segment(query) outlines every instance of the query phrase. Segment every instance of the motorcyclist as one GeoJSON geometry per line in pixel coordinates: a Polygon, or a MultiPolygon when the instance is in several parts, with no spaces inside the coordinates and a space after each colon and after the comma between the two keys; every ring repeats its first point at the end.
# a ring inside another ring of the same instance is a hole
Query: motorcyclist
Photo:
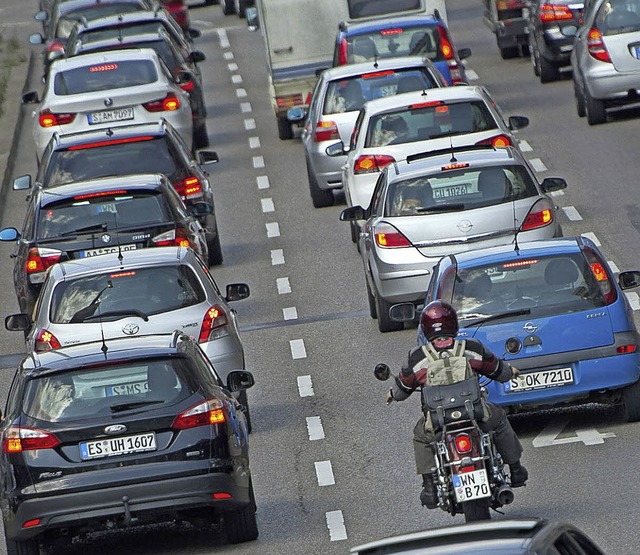
{"type": "MultiPolygon", "coordinates": [[[[505,411],[496,405],[485,401],[488,417],[479,423],[481,429],[486,432],[493,431],[495,445],[504,462],[509,465],[512,487],[524,486],[528,478],[528,470],[519,462],[523,448],[508,420],[505,411]]],[[[439,352],[452,348],[459,329],[457,315],[452,305],[444,301],[437,300],[428,304],[421,313],[420,324],[425,340],[439,352]]],[[[423,476],[423,489],[420,496],[422,504],[430,509],[439,506],[433,472],[433,444],[435,440],[434,430],[423,415],[414,428],[413,441],[417,473],[423,476]]],[[[409,351],[408,360],[395,378],[395,383],[387,395],[387,402],[404,400],[410,396],[412,392],[426,385],[427,371],[426,361],[430,361],[421,345],[409,351]]],[[[500,382],[506,382],[519,374],[518,370],[485,348],[478,339],[466,339],[464,355],[474,372],[500,382]]]]}

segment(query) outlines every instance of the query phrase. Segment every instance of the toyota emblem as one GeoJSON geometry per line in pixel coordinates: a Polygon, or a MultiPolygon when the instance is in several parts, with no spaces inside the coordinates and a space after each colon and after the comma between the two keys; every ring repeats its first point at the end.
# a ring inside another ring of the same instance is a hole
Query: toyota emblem
{"type": "Polygon", "coordinates": [[[139,326],[137,324],[133,323],[129,323],[122,327],[122,329],[123,333],[127,335],[133,335],[137,334],[139,330],[139,326]]]}
{"type": "Polygon", "coordinates": [[[106,244],[110,243],[111,239],[111,235],[107,233],[106,233],[101,236],[101,241],[106,244]]]}
{"type": "Polygon", "coordinates": [[[523,329],[529,333],[534,333],[538,328],[539,327],[532,322],[526,322],[523,327],[523,329]]]}
{"type": "Polygon", "coordinates": [[[103,431],[107,434],[112,435],[124,432],[127,430],[127,426],[122,424],[114,424],[116,425],[111,425],[106,427],[103,431]]]}

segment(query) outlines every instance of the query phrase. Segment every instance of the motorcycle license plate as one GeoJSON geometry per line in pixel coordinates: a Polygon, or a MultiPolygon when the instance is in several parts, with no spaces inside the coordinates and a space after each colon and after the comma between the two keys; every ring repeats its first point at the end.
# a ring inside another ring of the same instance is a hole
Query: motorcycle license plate
{"type": "Polygon", "coordinates": [[[456,499],[458,503],[464,502],[487,497],[491,495],[486,469],[481,469],[473,471],[459,474],[453,474],[453,482],[456,499]]]}

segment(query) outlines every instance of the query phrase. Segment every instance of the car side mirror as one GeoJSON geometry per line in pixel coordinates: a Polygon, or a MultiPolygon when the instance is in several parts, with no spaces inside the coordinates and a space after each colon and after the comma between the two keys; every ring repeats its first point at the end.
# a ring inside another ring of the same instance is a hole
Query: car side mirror
{"type": "Polygon", "coordinates": [[[287,112],[287,120],[294,122],[301,121],[305,119],[307,115],[307,110],[302,107],[292,107],[287,112]]]}
{"type": "Polygon", "coordinates": [[[5,328],[9,331],[19,331],[28,332],[31,328],[32,324],[31,319],[29,315],[24,313],[10,315],[5,318],[5,328]]]}
{"type": "Polygon", "coordinates": [[[400,303],[392,306],[389,310],[389,315],[392,321],[397,322],[412,322],[415,320],[417,312],[414,303],[400,303]]]}
{"type": "Polygon", "coordinates": [[[640,271],[624,271],[619,274],[618,278],[618,282],[620,286],[623,290],[634,288],[640,286],[640,271]]]}
{"type": "Polygon", "coordinates": [[[39,33],[35,33],[30,35],[28,40],[31,45],[40,45],[44,43],[44,37],[39,33]]]}
{"type": "Polygon", "coordinates": [[[241,300],[248,298],[250,295],[250,289],[248,284],[244,283],[235,283],[226,285],[226,295],[225,300],[229,302],[241,300]]]}
{"type": "Polygon", "coordinates": [[[509,127],[511,130],[515,130],[524,128],[528,126],[530,122],[528,117],[522,116],[510,116],[508,119],[509,127]]]}
{"type": "Polygon", "coordinates": [[[189,28],[188,31],[188,35],[191,39],[195,39],[201,37],[201,31],[197,29],[189,28]]]}
{"type": "Polygon", "coordinates": [[[250,7],[245,10],[245,15],[247,22],[248,27],[250,31],[256,31],[260,28],[259,21],[258,11],[256,7],[250,7]]]}
{"type": "Polygon", "coordinates": [[[36,91],[30,91],[22,95],[22,104],[40,103],[38,102],[40,102],[38,94],[36,91]]]}
{"type": "Polygon", "coordinates": [[[193,216],[198,217],[206,216],[213,213],[214,207],[210,203],[204,202],[198,202],[190,207],[190,212],[193,216]]]}
{"type": "Polygon", "coordinates": [[[37,21],[41,22],[45,22],[49,19],[48,14],[46,11],[38,11],[38,12],[34,14],[34,19],[37,21]]]}
{"type": "Polygon", "coordinates": [[[472,54],[472,52],[470,48],[462,48],[458,50],[458,55],[461,60],[463,60],[469,58],[472,54]]]}
{"type": "Polygon", "coordinates": [[[198,163],[201,165],[206,165],[220,162],[217,152],[208,150],[198,150],[196,154],[197,154],[198,163]]]}
{"type": "Polygon", "coordinates": [[[191,62],[196,63],[202,62],[206,60],[206,56],[202,51],[196,50],[190,52],[190,58],[191,62]]]}
{"type": "Polygon", "coordinates": [[[364,208],[360,206],[352,206],[342,210],[340,214],[340,221],[356,221],[363,220],[367,219],[366,212],[364,208]]]}
{"type": "Polygon", "coordinates": [[[15,190],[26,190],[31,188],[31,175],[24,175],[18,177],[14,179],[12,187],[15,190]]]}
{"type": "Polygon", "coordinates": [[[227,389],[232,392],[249,389],[255,385],[255,380],[252,374],[245,370],[232,370],[227,376],[227,389]]]}
{"type": "Polygon", "coordinates": [[[547,193],[567,188],[567,183],[565,179],[560,177],[548,177],[543,180],[541,184],[541,188],[544,193],[547,193]]]}
{"type": "Polygon", "coordinates": [[[327,147],[325,151],[328,156],[333,157],[341,156],[345,155],[349,152],[349,148],[345,146],[343,142],[339,140],[339,142],[333,144],[327,147]]]}
{"type": "Polygon", "coordinates": [[[15,227],[8,227],[0,230],[0,241],[16,241],[20,239],[20,234],[15,227]]]}

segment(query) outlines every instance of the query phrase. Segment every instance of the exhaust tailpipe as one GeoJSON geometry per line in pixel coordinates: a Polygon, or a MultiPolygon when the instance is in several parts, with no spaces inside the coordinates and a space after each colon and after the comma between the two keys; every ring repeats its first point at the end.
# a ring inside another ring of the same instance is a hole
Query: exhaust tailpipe
{"type": "Polygon", "coordinates": [[[512,489],[507,485],[501,485],[496,492],[496,500],[502,505],[506,505],[511,504],[514,500],[514,494],[512,489]]]}

